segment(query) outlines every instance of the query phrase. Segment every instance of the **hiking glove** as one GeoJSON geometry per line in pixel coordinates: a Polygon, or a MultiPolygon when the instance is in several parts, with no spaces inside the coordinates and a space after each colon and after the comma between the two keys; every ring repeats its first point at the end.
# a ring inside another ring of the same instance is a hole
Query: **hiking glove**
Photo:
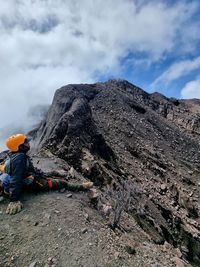
{"type": "Polygon", "coordinates": [[[22,203],[20,201],[16,201],[14,202],[10,202],[7,208],[6,213],[7,214],[13,215],[21,211],[22,209],[22,203]]]}
{"type": "Polygon", "coordinates": [[[93,182],[85,182],[83,183],[82,184],[83,188],[85,189],[89,189],[93,187],[93,182]]]}

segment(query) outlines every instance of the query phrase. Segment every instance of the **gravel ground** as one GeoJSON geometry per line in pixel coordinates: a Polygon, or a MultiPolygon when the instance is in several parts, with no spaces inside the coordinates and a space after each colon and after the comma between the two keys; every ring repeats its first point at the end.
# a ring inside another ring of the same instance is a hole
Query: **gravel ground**
{"type": "MultiPolygon", "coordinates": [[[[37,194],[35,195],[25,194],[22,201],[24,205],[22,212],[13,216],[7,215],[5,213],[7,202],[1,203],[0,210],[0,267],[11,266],[27,267],[40,266],[64,266],[68,267],[83,266],[95,267],[100,266],[122,266],[126,267],[131,266],[146,266],[157,267],[162,266],[171,267],[176,266],[174,257],[178,256],[178,252],[169,245],[155,245],[145,233],[136,224],[132,225],[128,232],[117,230],[114,232],[108,227],[107,223],[90,204],[86,193],[73,193],[72,195],[68,192],[61,193],[55,192],[37,194]]],[[[129,220],[127,216],[126,222],[129,220]]]]}

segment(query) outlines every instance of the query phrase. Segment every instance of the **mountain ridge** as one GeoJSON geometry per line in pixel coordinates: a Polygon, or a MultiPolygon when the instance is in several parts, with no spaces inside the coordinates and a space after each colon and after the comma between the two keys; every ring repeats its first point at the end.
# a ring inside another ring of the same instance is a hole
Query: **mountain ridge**
{"type": "MultiPolygon", "coordinates": [[[[148,196],[154,196],[161,201],[165,200],[169,210],[179,209],[188,205],[187,211],[189,217],[199,216],[199,205],[198,201],[199,189],[194,179],[199,180],[200,147],[199,143],[200,125],[200,108],[198,101],[178,100],[168,98],[157,93],[150,94],[126,81],[112,81],[104,83],[77,85],[69,85],[56,91],[52,106],[49,111],[46,122],[53,123],[53,127],[42,125],[38,131],[40,140],[41,148],[47,148],[57,155],[65,160],[76,169],[93,181],[98,186],[103,186],[107,184],[118,183],[123,178],[129,177],[140,184],[148,196]],[[191,183],[195,184],[193,192],[194,198],[188,199],[187,193],[190,194],[190,188],[185,181],[191,179],[191,183]],[[178,199],[183,195],[185,200],[178,199]],[[189,202],[182,206],[181,202],[189,202]],[[176,177],[176,182],[170,177],[176,177]],[[191,110],[192,106],[196,113],[191,110]]],[[[173,239],[170,227],[165,224],[165,230],[161,230],[161,236],[168,236],[173,239]]],[[[162,209],[160,203],[153,203],[151,209],[162,209]]],[[[178,245],[179,241],[175,241],[176,237],[172,242],[178,245]]],[[[156,226],[155,222],[154,231],[156,226]]]]}

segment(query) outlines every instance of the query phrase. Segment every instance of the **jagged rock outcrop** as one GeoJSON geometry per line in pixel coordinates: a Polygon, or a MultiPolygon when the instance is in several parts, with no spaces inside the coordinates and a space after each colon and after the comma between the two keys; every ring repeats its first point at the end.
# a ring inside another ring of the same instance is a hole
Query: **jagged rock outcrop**
{"type": "MultiPolygon", "coordinates": [[[[95,185],[103,187],[102,199],[112,202],[106,195],[106,184],[112,188],[112,198],[116,197],[123,183],[131,181],[136,186],[140,188],[140,194],[133,194],[123,193],[124,198],[130,197],[129,205],[123,208],[131,214],[156,243],[162,244],[165,240],[179,248],[186,259],[200,265],[200,227],[199,222],[200,206],[199,201],[200,175],[200,100],[183,100],[169,99],[157,93],[149,94],[126,81],[110,81],[105,83],[74,85],[65,86],[56,91],[53,102],[44,120],[34,135],[34,143],[35,151],[42,151],[49,150],[55,155],[63,159],[83,175],[94,181],[95,185]]],[[[119,198],[122,204],[124,199],[119,198]]]]}

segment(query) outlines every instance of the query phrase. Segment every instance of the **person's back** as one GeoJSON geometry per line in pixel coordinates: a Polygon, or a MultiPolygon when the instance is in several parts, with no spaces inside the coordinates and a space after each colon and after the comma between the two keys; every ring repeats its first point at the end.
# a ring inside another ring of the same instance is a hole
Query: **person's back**
{"type": "Polygon", "coordinates": [[[24,181],[28,175],[28,171],[27,166],[29,161],[27,156],[25,152],[23,151],[18,151],[20,152],[15,152],[11,153],[10,158],[10,172],[9,174],[11,177],[9,189],[10,193],[10,201],[19,201],[23,186],[24,182],[24,181]]]}

